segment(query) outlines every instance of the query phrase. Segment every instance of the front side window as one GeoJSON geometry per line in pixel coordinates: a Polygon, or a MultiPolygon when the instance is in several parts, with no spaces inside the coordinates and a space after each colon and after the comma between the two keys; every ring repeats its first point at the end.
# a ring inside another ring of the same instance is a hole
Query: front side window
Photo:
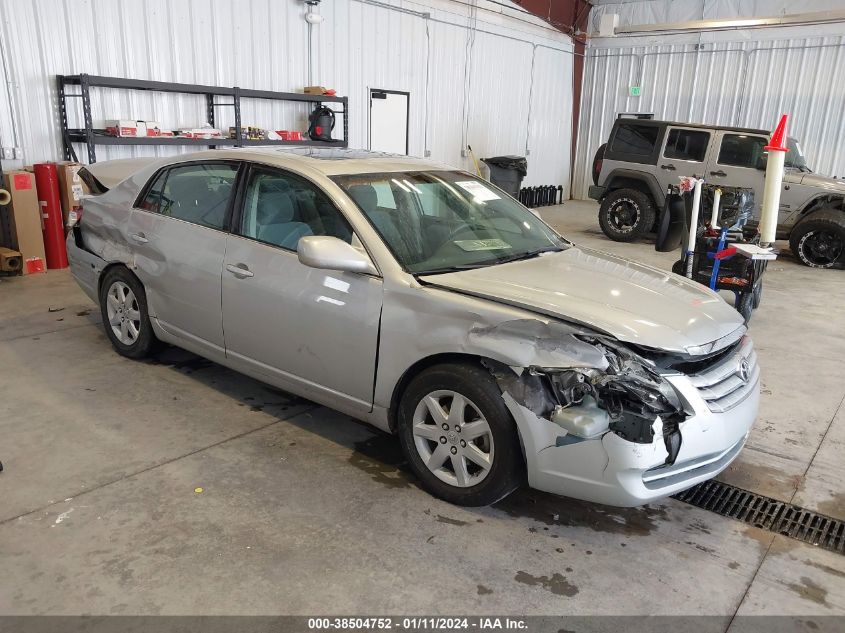
{"type": "Polygon", "coordinates": [[[209,228],[221,229],[225,227],[229,201],[234,188],[237,172],[237,165],[218,163],[204,163],[183,165],[170,168],[161,174],[150,189],[139,207],[150,211],[209,228]]]}
{"type": "Polygon", "coordinates": [[[611,147],[613,152],[643,156],[651,155],[655,148],[659,134],[660,128],[655,125],[646,125],[634,123],[624,123],[618,125],[611,147]]]}
{"type": "Polygon", "coordinates": [[[568,244],[530,211],[487,182],[464,173],[452,171],[415,171],[405,172],[345,175],[332,178],[359,207],[405,270],[414,274],[427,274],[487,266],[530,257],[565,248],[568,244]],[[393,207],[383,206],[384,190],[390,190],[393,207]]]}
{"type": "Polygon", "coordinates": [[[239,230],[239,234],[265,243],[296,251],[300,237],[312,235],[334,236],[348,243],[352,242],[352,229],[346,220],[321,190],[304,178],[274,169],[252,168],[245,195],[239,230]]]}
{"type": "Polygon", "coordinates": [[[708,132],[694,130],[678,129],[671,129],[668,136],[664,153],[664,157],[674,159],[699,162],[703,162],[706,156],[710,135],[708,132]]]}
{"type": "Polygon", "coordinates": [[[718,160],[718,164],[748,168],[757,168],[763,164],[765,152],[764,148],[768,142],[766,138],[741,134],[724,134],[722,140],[718,160]]]}

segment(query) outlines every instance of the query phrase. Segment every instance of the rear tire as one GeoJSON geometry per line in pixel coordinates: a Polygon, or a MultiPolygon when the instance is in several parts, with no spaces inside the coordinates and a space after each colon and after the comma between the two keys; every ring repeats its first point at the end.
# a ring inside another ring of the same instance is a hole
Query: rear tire
{"type": "Polygon", "coordinates": [[[153,332],[149,317],[145,292],[142,284],[129,270],[121,265],[108,269],[103,278],[100,289],[100,304],[103,323],[107,335],[116,351],[126,357],[138,360],[148,356],[160,345],[153,332]]]}
{"type": "Polygon", "coordinates": [[[654,205],[650,197],[643,192],[633,189],[619,189],[611,192],[602,201],[599,213],[599,223],[604,234],[612,240],[620,242],[629,242],[650,231],[655,223],[656,213],[654,205]]]}
{"type": "Polygon", "coordinates": [[[453,504],[465,506],[485,506],[504,498],[522,483],[525,472],[519,439],[513,419],[503,400],[501,391],[490,373],[480,366],[462,363],[436,365],[422,372],[411,381],[401,398],[398,414],[398,433],[403,452],[422,485],[429,493],[453,504]]]}
{"type": "Polygon", "coordinates": [[[752,305],[755,310],[760,306],[762,300],[763,290],[763,283],[760,279],[755,286],[752,292],[752,305]]]}
{"type": "Polygon", "coordinates": [[[754,307],[753,306],[754,301],[753,296],[753,292],[742,292],[737,300],[736,309],[743,317],[746,324],[750,322],[753,312],[754,307]]]}
{"type": "Polygon", "coordinates": [[[845,212],[838,209],[823,209],[800,221],[793,229],[790,236],[790,247],[794,255],[805,265],[817,268],[832,268],[838,265],[845,264],[845,212]]]}

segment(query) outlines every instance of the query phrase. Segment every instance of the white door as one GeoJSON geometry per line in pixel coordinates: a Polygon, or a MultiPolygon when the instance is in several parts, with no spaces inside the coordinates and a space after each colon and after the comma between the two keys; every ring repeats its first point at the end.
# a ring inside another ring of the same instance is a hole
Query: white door
{"type": "Polygon", "coordinates": [[[370,89],[370,150],[406,155],[408,151],[409,93],[388,90],[370,89]]]}

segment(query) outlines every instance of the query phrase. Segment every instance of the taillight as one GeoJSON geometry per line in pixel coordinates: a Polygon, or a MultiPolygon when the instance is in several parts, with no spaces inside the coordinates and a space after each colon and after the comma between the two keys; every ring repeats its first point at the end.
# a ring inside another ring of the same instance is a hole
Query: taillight
{"type": "Polygon", "coordinates": [[[603,159],[598,159],[594,162],[593,173],[593,179],[597,182],[600,175],[603,163],[603,159]]]}

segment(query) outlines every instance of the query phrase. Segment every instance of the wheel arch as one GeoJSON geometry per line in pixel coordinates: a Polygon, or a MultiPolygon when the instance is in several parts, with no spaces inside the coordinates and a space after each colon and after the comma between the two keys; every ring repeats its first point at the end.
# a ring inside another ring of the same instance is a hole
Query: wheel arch
{"type": "Polygon", "coordinates": [[[798,213],[798,218],[790,230],[794,229],[800,222],[805,220],[816,213],[829,210],[845,212],[845,194],[831,194],[820,194],[812,198],[802,207],[798,213]]]}
{"type": "Polygon", "coordinates": [[[140,279],[123,261],[114,261],[107,264],[100,270],[97,282],[98,297],[102,289],[103,282],[108,272],[116,268],[121,267],[125,269],[131,275],[135,278],[142,287],[144,286],[140,279]]]}
{"type": "Polygon", "coordinates": [[[478,355],[463,353],[438,353],[420,359],[406,369],[394,387],[388,411],[388,423],[391,433],[396,433],[399,403],[403,394],[412,380],[425,370],[436,365],[453,363],[452,364],[464,363],[482,366],[483,361],[496,362],[491,359],[478,355]]]}
{"type": "Polygon", "coordinates": [[[659,183],[654,175],[627,169],[615,169],[608,176],[606,182],[606,194],[618,189],[631,188],[642,192],[650,196],[657,207],[663,204],[665,197],[664,193],[659,183]]]}

